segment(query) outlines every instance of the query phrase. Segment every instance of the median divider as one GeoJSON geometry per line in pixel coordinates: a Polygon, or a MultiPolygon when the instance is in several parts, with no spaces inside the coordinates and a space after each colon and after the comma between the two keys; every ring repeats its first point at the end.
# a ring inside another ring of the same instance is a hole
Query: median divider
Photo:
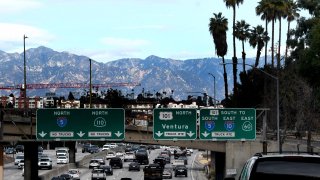
{"type": "Polygon", "coordinates": [[[52,177],[58,176],[68,171],[69,169],[82,167],[89,163],[91,159],[96,158],[94,157],[98,157],[105,156],[107,152],[108,151],[100,151],[102,152],[87,155],[85,156],[80,160],[75,163],[71,163],[64,165],[60,166],[60,165],[55,167],[50,171],[45,173],[38,176],[39,178],[37,179],[42,180],[51,180],[52,177]]]}

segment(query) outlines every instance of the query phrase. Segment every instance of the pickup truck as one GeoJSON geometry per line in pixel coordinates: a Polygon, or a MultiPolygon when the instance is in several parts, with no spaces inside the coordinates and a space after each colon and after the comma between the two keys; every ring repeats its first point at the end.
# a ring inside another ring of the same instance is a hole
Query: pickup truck
{"type": "Polygon", "coordinates": [[[124,162],[129,161],[134,161],[135,160],[135,156],[134,152],[126,152],[124,155],[124,162]]]}
{"type": "Polygon", "coordinates": [[[92,171],[91,180],[106,180],[106,174],[105,174],[103,169],[93,169],[92,171]]]}

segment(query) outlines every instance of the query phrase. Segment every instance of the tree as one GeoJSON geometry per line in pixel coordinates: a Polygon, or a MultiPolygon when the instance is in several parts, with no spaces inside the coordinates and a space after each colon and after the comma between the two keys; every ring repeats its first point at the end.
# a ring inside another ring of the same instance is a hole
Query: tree
{"type": "MultiPolygon", "coordinates": [[[[264,20],[265,20],[265,25],[266,33],[268,33],[268,24],[271,20],[272,19],[268,7],[269,9],[270,3],[270,1],[268,0],[261,0],[258,4],[258,6],[256,8],[256,13],[257,15],[261,15],[261,19],[264,20]]],[[[267,56],[268,48],[267,44],[268,46],[268,41],[266,41],[265,44],[265,67],[267,64],[267,56]]]]}
{"type": "Polygon", "coordinates": [[[270,39],[266,32],[265,32],[263,27],[260,25],[256,26],[258,27],[253,27],[253,29],[249,31],[251,31],[251,33],[249,38],[249,42],[250,44],[253,48],[257,47],[257,52],[256,56],[255,65],[253,65],[257,68],[259,64],[260,57],[262,48],[263,48],[265,43],[263,42],[268,42],[269,38],[270,39]]]}
{"type": "Polygon", "coordinates": [[[297,3],[292,0],[288,0],[287,5],[287,19],[288,23],[287,30],[287,38],[286,42],[285,57],[285,64],[288,64],[287,60],[288,54],[288,42],[290,38],[290,26],[291,22],[297,19],[298,17],[299,19],[300,14],[297,12],[301,10],[299,8],[297,4],[297,3]]]}
{"type": "Polygon", "coordinates": [[[224,76],[225,94],[225,98],[227,101],[228,97],[228,84],[227,79],[226,66],[224,58],[225,54],[226,55],[228,47],[226,38],[227,40],[226,32],[228,29],[228,18],[227,20],[222,14],[221,12],[218,14],[213,13],[214,16],[210,18],[209,29],[210,34],[212,35],[215,46],[215,51],[218,56],[218,57],[222,57],[223,68],[224,72],[223,76],[224,76]]]}
{"type": "Polygon", "coordinates": [[[75,98],[72,92],[69,92],[68,99],[68,100],[72,100],[71,101],[75,99],[75,98]]]}
{"type": "Polygon", "coordinates": [[[248,24],[243,20],[239,21],[237,21],[235,28],[235,37],[239,39],[242,43],[242,51],[243,67],[243,72],[246,73],[245,67],[245,63],[246,55],[244,48],[244,42],[248,40],[249,38],[250,33],[249,30],[250,25],[248,24]]]}
{"type": "Polygon", "coordinates": [[[233,11],[233,56],[232,60],[233,64],[233,77],[234,91],[235,97],[237,94],[237,62],[238,64],[236,53],[236,52],[235,34],[236,16],[236,6],[238,6],[243,3],[243,0],[224,0],[225,3],[228,8],[232,7],[233,11]]]}

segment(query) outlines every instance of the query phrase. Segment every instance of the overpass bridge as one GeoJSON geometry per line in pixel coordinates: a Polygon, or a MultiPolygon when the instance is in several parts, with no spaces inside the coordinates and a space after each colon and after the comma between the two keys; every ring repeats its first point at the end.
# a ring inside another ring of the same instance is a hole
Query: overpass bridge
{"type": "MultiPolygon", "coordinates": [[[[157,144],[170,146],[170,145],[211,151],[211,167],[214,167],[217,174],[217,179],[221,179],[228,175],[238,176],[233,173],[239,174],[245,161],[257,152],[263,152],[264,146],[270,151],[276,152],[278,149],[276,141],[272,140],[267,141],[266,143],[258,138],[254,141],[210,141],[197,139],[195,140],[180,140],[176,141],[168,140],[154,140],[153,138],[152,127],[138,127],[130,125],[126,125],[125,132],[125,138],[123,142],[139,143],[144,144],[157,144]]],[[[36,129],[35,114],[27,116],[21,112],[6,114],[4,114],[0,129],[1,145],[9,143],[18,142],[26,144],[26,145],[31,144],[29,147],[30,151],[37,146],[33,147],[35,144],[39,144],[45,141],[36,141],[36,129]]],[[[292,151],[296,150],[297,146],[293,144],[283,144],[283,151],[292,151]]],[[[71,161],[76,158],[74,154],[75,150],[73,148],[70,155],[71,161]]],[[[71,142],[66,142],[67,146],[71,147],[75,147],[75,141],[71,142]]],[[[1,146],[0,155],[3,149],[1,146]]],[[[32,152],[30,156],[35,156],[32,152]]],[[[49,144],[50,140],[45,142],[49,144]]],[[[299,149],[303,151],[303,147],[299,149]]],[[[2,160],[0,160],[0,166],[2,160]]]]}

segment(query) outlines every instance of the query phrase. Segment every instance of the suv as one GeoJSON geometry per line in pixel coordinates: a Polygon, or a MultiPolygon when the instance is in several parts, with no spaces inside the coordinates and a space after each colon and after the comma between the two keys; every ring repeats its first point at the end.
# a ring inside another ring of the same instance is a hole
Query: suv
{"type": "Polygon", "coordinates": [[[178,165],[174,168],[175,176],[176,177],[179,175],[184,175],[186,178],[188,176],[187,169],[188,168],[184,165],[178,165]]]}
{"type": "Polygon", "coordinates": [[[121,158],[119,157],[114,157],[110,159],[109,165],[112,167],[118,167],[122,169],[123,167],[123,163],[121,158]]]}
{"type": "Polygon", "coordinates": [[[20,154],[16,156],[15,159],[14,164],[17,165],[19,164],[21,160],[24,160],[24,155],[22,154],[20,154]]]}
{"type": "Polygon", "coordinates": [[[41,169],[43,168],[52,169],[52,162],[50,158],[40,158],[38,164],[38,168],[41,169]]]}
{"type": "MultiPolygon", "coordinates": [[[[295,154],[269,154],[265,155],[260,153],[257,153],[246,162],[243,168],[239,177],[239,180],[249,180],[280,179],[297,179],[301,180],[310,179],[320,179],[320,175],[319,171],[320,167],[320,155],[304,154],[299,153],[295,154]]],[[[230,179],[236,179],[234,178],[227,178],[230,179]]]]}
{"type": "Polygon", "coordinates": [[[15,149],[17,153],[20,152],[22,152],[23,154],[24,150],[24,145],[16,145],[15,149]]]}

